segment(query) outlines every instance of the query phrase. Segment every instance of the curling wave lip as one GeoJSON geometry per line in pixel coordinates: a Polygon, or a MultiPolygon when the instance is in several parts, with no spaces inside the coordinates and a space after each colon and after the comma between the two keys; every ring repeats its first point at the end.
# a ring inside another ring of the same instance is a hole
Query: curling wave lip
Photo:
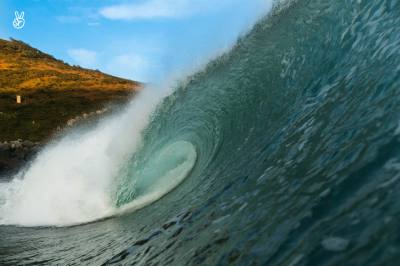
{"type": "Polygon", "coordinates": [[[174,189],[188,176],[195,165],[197,156],[195,148],[192,144],[186,141],[178,141],[168,145],[155,153],[144,165],[137,166],[120,184],[117,194],[116,202],[119,207],[116,211],[117,214],[134,211],[147,205],[159,199],[174,189]]]}

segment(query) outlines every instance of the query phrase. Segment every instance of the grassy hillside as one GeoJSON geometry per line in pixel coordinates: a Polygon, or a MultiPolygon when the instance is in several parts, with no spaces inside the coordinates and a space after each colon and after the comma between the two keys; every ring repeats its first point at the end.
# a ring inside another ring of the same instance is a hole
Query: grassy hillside
{"type": "Polygon", "coordinates": [[[51,136],[58,127],[63,127],[69,119],[82,114],[98,110],[110,103],[121,104],[125,102],[141,88],[141,83],[111,76],[95,70],[84,69],[78,66],[71,66],[22,42],[13,40],[9,41],[0,39],[0,141],[20,139],[35,141],[41,141],[51,136]],[[22,95],[22,104],[16,104],[16,95],[22,95]]]}

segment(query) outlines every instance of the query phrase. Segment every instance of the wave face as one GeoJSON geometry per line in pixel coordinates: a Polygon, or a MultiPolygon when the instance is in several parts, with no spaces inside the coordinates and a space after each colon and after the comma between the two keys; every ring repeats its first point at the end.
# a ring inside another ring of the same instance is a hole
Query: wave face
{"type": "Polygon", "coordinates": [[[113,210],[124,212],[151,204],[135,212],[90,224],[63,228],[21,228],[10,226],[0,226],[0,261],[4,264],[22,264],[26,263],[116,265],[146,264],[179,265],[195,264],[338,265],[393,265],[400,259],[399,227],[400,153],[400,74],[400,2],[395,0],[365,1],[337,1],[315,0],[294,2],[277,10],[258,23],[249,34],[240,39],[232,51],[213,61],[203,70],[184,82],[155,109],[148,124],[143,125],[140,145],[132,144],[133,154],[122,154],[120,159],[128,162],[109,175],[116,176],[116,186],[111,192],[113,210]]]}

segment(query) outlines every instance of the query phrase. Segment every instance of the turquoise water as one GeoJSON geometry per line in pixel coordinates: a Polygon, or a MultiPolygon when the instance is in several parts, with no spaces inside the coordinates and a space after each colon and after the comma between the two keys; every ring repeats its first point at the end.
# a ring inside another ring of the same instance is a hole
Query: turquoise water
{"type": "Polygon", "coordinates": [[[241,265],[394,265],[400,260],[399,216],[400,164],[400,1],[391,0],[369,1],[340,1],[312,0],[298,1],[260,21],[250,33],[240,39],[232,51],[209,63],[206,68],[178,85],[175,91],[159,105],[143,134],[143,144],[129,160],[117,181],[119,185],[114,192],[116,206],[122,208],[147,195],[159,192],[159,187],[171,186],[168,194],[142,209],[120,216],[79,226],[58,228],[48,227],[24,228],[0,225],[0,262],[4,265],[26,264],[129,265],[136,264],[185,265],[189,264],[224,265],[235,263],[241,265]]]}

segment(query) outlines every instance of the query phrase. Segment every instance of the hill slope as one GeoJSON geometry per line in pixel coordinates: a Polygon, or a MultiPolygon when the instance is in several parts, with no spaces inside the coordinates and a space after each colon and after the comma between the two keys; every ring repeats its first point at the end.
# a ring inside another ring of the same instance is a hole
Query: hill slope
{"type": "Polygon", "coordinates": [[[63,127],[69,119],[80,115],[98,110],[111,103],[119,104],[126,101],[141,88],[141,83],[108,75],[96,70],[90,70],[75,66],[71,66],[22,42],[13,40],[9,41],[0,39],[0,141],[20,139],[35,141],[41,141],[50,137],[58,127],[63,127]],[[22,104],[16,104],[16,95],[22,95],[22,104]]]}

